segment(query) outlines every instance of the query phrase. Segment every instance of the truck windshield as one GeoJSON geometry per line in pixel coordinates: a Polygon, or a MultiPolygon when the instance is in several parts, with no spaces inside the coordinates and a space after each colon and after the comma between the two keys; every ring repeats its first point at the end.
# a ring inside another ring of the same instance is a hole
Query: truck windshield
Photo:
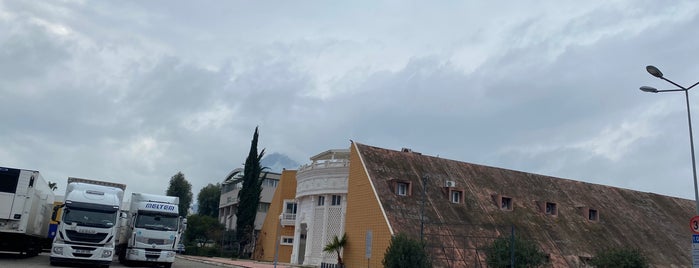
{"type": "Polygon", "coordinates": [[[160,230],[173,231],[177,230],[179,217],[177,215],[173,215],[153,214],[146,213],[144,214],[139,214],[136,220],[135,227],[155,230],[160,230]]]}
{"type": "Polygon", "coordinates": [[[106,228],[110,228],[114,226],[117,216],[117,212],[105,211],[90,209],[78,208],[74,207],[72,208],[66,207],[64,210],[63,220],[66,224],[70,224],[75,223],[79,226],[84,226],[106,228]]]}

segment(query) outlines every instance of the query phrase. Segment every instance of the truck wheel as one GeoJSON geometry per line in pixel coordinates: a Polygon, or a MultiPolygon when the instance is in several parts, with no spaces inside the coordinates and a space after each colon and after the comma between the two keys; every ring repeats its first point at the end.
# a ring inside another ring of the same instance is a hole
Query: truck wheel
{"type": "Polygon", "coordinates": [[[165,265],[164,263],[164,268],[171,268],[172,267],[172,263],[166,263],[165,265]]]}

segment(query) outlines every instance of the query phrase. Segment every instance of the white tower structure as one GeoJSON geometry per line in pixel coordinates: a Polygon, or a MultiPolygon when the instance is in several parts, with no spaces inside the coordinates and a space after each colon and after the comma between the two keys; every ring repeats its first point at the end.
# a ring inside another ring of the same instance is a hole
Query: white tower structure
{"type": "Polygon", "coordinates": [[[292,264],[299,264],[326,267],[333,267],[337,260],[336,253],[323,252],[323,248],[336,236],[340,237],[343,235],[346,210],[347,183],[349,172],[349,149],[333,149],[321,153],[310,158],[312,163],[299,167],[296,177],[297,181],[296,200],[288,200],[288,202],[296,202],[297,216],[295,220],[295,230],[291,260],[292,264]]]}

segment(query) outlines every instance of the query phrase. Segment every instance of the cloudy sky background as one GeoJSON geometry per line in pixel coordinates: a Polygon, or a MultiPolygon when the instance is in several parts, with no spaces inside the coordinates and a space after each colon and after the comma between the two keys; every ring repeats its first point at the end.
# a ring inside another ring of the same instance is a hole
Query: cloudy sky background
{"type": "MultiPolygon", "coordinates": [[[[514,2],[454,1],[431,2],[383,1],[320,2],[312,1],[247,2],[242,1],[0,1],[0,166],[40,170],[47,180],[58,182],[61,193],[69,176],[124,182],[130,191],[164,193],[170,177],[181,171],[192,184],[195,196],[205,184],[220,182],[229,171],[244,164],[255,125],[260,127],[260,149],[284,154],[300,163],[323,150],[349,147],[349,140],[390,149],[408,147],[427,155],[680,197],[694,199],[685,103],[682,93],[649,94],[637,90],[643,84],[667,90],[674,87],[645,73],[645,65],[658,65],[668,78],[687,86],[699,81],[699,5],[694,1],[633,1],[518,1],[514,2]]],[[[691,91],[692,110],[699,111],[699,96],[691,91]]]]}

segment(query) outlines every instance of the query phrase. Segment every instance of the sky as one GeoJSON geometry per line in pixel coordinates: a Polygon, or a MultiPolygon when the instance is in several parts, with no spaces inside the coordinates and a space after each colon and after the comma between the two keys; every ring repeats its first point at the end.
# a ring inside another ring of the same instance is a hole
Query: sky
{"type": "MultiPolygon", "coordinates": [[[[232,169],[243,166],[255,127],[259,127],[259,149],[283,154],[300,163],[308,163],[310,157],[328,149],[349,148],[350,140],[389,149],[409,148],[426,155],[690,199],[694,199],[686,104],[682,92],[643,93],[640,86],[674,89],[673,85],[647,74],[645,65],[656,65],[668,78],[686,87],[699,81],[699,4],[693,1],[436,1],[28,1],[0,1],[0,166],[37,170],[49,181],[57,182],[61,194],[69,176],[127,183],[127,191],[163,194],[172,176],[182,171],[196,195],[206,184],[221,182],[232,169]]],[[[699,111],[699,95],[690,89],[690,109],[699,111]]]]}

